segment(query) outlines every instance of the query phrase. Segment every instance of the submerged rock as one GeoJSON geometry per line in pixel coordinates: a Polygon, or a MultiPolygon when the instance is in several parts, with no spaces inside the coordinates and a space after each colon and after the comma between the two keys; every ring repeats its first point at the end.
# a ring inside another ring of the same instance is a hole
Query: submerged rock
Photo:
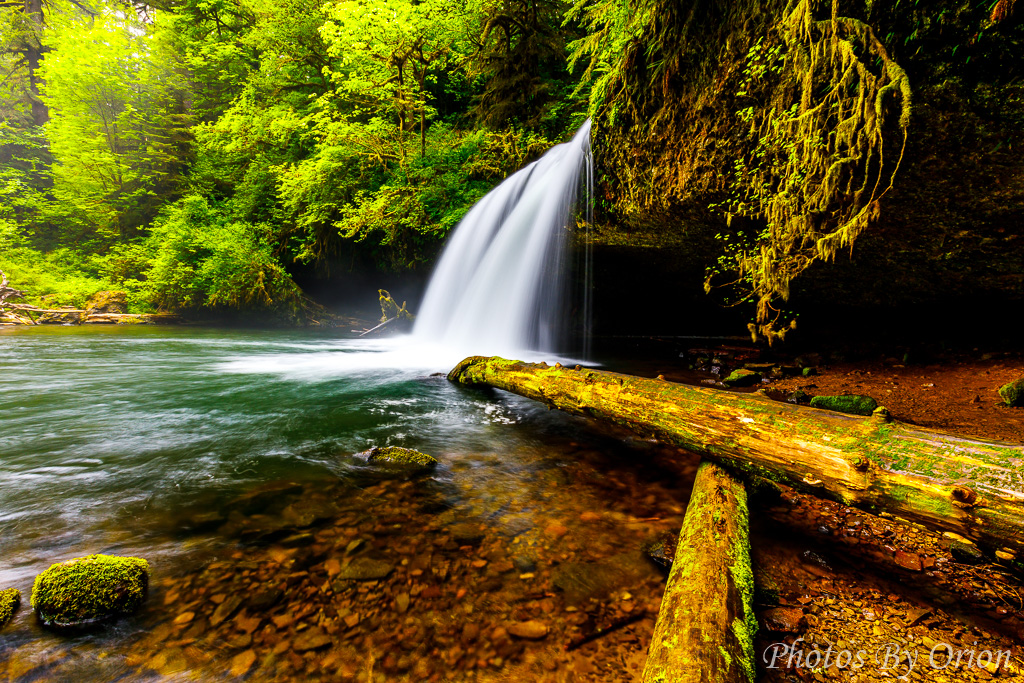
{"type": "Polygon", "coordinates": [[[810,401],[810,406],[844,413],[868,416],[878,407],[877,401],[869,396],[859,395],[845,395],[831,396],[823,395],[813,397],[810,401]]]}
{"type": "Polygon", "coordinates": [[[102,555],[96,554],[52,565],[37,577],[33,587],[31,603],[43,625],[56,628],[80,628],[135,612],[145,599],[148,582],[149,563],[141,558],[102,555]]]}
{"type": "Polygon", "coordinates": [[[736,369],[722,381],[726,386],[733,387],[745,387],[752,386],[761,382],[762,374],[746,369],[736,369]]]}
{"type": "Polygon", "coordinates": [[[1007,405],[1014,407],[1024,407],[1024,377],[1022,377],[1001,387],[997,391],[1007,405]]]}
{"type": "Polygon", "coordinates": [[[374,447],[364,452],[367,462],[371,463],[420,469],[427,469],[435,467],[438,461],[431,456],[411,449],[390,446],[388,447],[374,447]]]}
{"type": "Polygon", "coordinates": [[[0,630],[2,630],[10,621],[20,605],[21,599],[21,595],[19,590],[15,588],[10,588],[0,591],[0,630]]]}

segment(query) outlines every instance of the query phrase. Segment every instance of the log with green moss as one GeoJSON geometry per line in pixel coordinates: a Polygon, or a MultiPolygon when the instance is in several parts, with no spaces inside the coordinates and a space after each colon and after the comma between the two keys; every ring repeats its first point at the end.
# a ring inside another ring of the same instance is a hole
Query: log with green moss
{"type": "Polygon", "coordinates": [[[721,683],[747,683],[754,680],[755,670],[752,639],[757,627],[752,605],[753,585],[749,548],[747,499],[744,485],[721,467],[705,460],[698,471],[677,546],[642,677],[643,683],[701,683],[706,680],[721,683]]]}
{"type": "Polygon", "coordinates": [[[874,512],[884,511],[939,531],[951,531],[972,538],[981,545],[1024,560],[1024,446],[973,439],[899,423],[881,406],[868,418],[773,401],[762,395],[729,392],[601,371],[530,363],[478,356],[467,358],[449,373],[449,379],[467,385],[486,385],[520,394],[572,413],[606,420],[698,453],[733,470],[774,479],[803,490],[874,512]]]}

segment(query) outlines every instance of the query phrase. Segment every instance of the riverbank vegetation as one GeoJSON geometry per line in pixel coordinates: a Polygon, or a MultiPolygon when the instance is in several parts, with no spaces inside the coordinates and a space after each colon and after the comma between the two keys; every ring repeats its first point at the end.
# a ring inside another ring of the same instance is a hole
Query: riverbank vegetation
{"type": "Polygon", "coordinates": [[[669,3],[662,0],[342,1],[298,4],[292,0],[177,0],[152,4],[55,0],[0,1],[0,267],[33,296],[78,306],[94,290],[123,289],[133,310],[246,311],[263,318],[302,319],[309,304],[295,280],[297,271],[323,278],[357,261],[385,273],[426,269],[464,212],[503,178],[593,117],[598,173],[599,238],[620,245],[643,233],[645,244],[685,244],[712,297],[749,310],[751,334],[777,340],[797,324],[791,296],[830,303],[856,296],[883,302],[914,303],[954,291],[1024,298],[1020,222],[1024,196],[1024,168],[1019,153],[1024,125],[1024,9],[1007,0],[966,4],[955,0],[911,6],[893,2],[799,0],[669,3]],[[847,267],[856,242],[866,252],[855,268],[847,267]]]}

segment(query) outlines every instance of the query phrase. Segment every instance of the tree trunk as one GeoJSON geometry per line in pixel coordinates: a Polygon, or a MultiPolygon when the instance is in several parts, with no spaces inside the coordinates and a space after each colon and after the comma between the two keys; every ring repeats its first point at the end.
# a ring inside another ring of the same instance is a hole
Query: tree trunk
{"type": "Polygon", "coordinates": [[[719,466],[706,460],[701,463],[695,480],[642,676],[643,683],[751,683],[756,675],[752,641],[757,625],[753,613],[753,584],[749,548],[747,499],[744,485],[719,466]]]}
{"type": "Polygon", "coordinates": [[[882,510],[940,531],[952,531],[971,538],[983,546],[1020,556],[1024,541],[1024,445],[977,440],[895,422],[884,408],[865,418],[773,401],[762,395],[729,392],[605,372],[476,356],[465,359],[447,377],[466,385],[489,385],[541,401],[572,413],[603,419],[683,447],[736,471],[768,477],[806,491],[874,512],[882,510]]]}

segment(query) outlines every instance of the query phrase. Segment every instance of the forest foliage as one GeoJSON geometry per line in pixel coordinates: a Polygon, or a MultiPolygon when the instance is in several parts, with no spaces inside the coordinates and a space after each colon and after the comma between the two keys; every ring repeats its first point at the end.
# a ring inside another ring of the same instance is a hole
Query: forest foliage
{"type": "Polygon", "coordinates": [[[331,260],[357,253],[386,269],[410,269],[429,262],[463,214],[494,185],[582,122],[584,106],[565,67],[564,3],[556,1],[355,0],[300,2],[293,0],[187,0],[149,5],[103,0],[4,0],[0,5],[0,263],[20,285],[55,302],[74,303],[96,288],[124,288],[136,310],[249,309],[300,318],[304,300],[288,271],[296,264],[328,265],[331,260]]]}
{"type": "Polygon", "coordinates": [[[923,88],[930,93],[981,80],[1021,82],[1009,54],[1021,54],[1021,4],[1010,1],[901,3],[894,0],[574,0],[159,0],[153,4],[113,0],[0,0],[0,266],[22,287],[70,304],[101,288],[124,289],[136,310],[247,310],[300,319],[306,302],[291,276],[299,266],[323,267],[357,257],[388,271],[428,266],[466,210],[505,176],[570,134],[588,116],[594,118],[602,221],[624,224],[660,215],[665,223],[713,225],[714,250],[706,255],[708,290],[750,308],[753,335],[778,339],[792,323],[786,305],[791,281],[812,264],[835,257],[880,217],[890,186],[898,182],[923,88]]]}

